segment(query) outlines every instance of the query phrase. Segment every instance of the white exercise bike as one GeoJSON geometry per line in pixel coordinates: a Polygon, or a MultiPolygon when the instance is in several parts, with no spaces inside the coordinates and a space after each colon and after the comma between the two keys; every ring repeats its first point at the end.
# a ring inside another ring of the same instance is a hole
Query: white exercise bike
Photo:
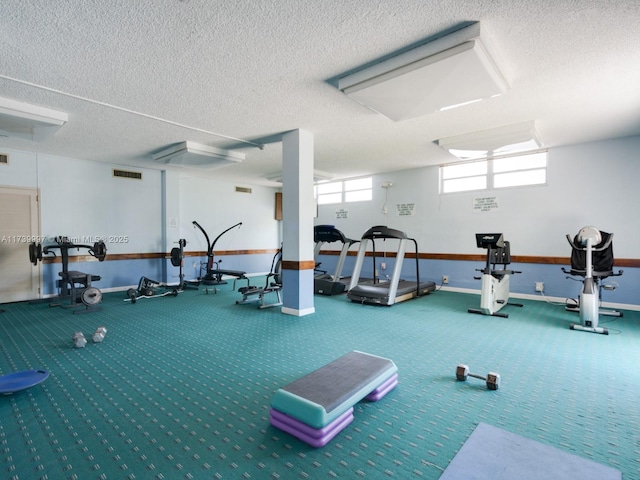
{"type": "Polygon", "coordinates": [[[572,248],[571,263],[571,270],[562,269],[563,272],[574,276],[583,276],[583,287],[576,305],[566,305],[566,310],[580,313],[580,324],[570,324],[571,329],[603,334],[608,334],[608,329],[599,326],[599,315],[622,317],[623,313],[615,310],[604,310],[600,309],[601,300],[600,295],[602,289],[609,290],[614,290],[617,285],[611,283],[602,285],[600,281],[611,276],[619,276],[624,273],[620,269],[616,274],[613,270],[614,258],[612,244],[613,234],[601,231],[592,226],[586,226],[581,229],[573,239],[570,235],[565,236],[572,248]]]}
{"type": "Polygon", "coordinates": [[[509,242],[504,240],[503,234],[492,233],[494,234],[476,234],[476,242],[478,247],[487,249],[485,269],[477,269],[483,275],[473,278],[482,280],[481,291],[481,303],[480,308],[470,308],[467,312],[508,318],[508,314],[498,312],[506,305],[522,307],[522,303],[509,303],[510,275],[522,272],[505,268],[511,263],[509,242]],[[495,267],[500,264],[502,268],[495,267]]]}

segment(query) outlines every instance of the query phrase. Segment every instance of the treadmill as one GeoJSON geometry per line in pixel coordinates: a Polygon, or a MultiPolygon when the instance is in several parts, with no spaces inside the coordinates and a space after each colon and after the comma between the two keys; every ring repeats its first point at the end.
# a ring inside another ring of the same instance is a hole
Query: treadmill
{"type": "Polygon", "coordinates": [[[314,258],[317,258],[323,245],[327,243],[341,242],[343,246],[341,250],[336,268],[333,275],[324,272],[314,277],[314,292],[318,294],[331,295],[341,294],[345,291],[347,286],[345,280],[341,276],[342,270],[350,247],[360,241],[347,238],[339,229],[332,225],[318,225],[314,227],[314,239],[315,243],[314,258]]]}
{"type": "Polygon", "coordinates": [[[362,236],[356,262],[347,295],[352,302],[390,306],[397,303],[424,295],[436,289],[435,283],[431,281],[420,282],[419,269],[418,248],[416,240],[408,237],[404,232],[383,226],[373,226],[362,236]],[[373,284],[359,282],[361,271],[367,251],[368,243],[372,243],[373,272],[376,272],[376,258],[375,243],[376,239],[391,239],[398,240],[398,247],[392,277],[387,281],[381,282],[375,278],[373,284]],[[416,270],[416,281],[407,281],[400,278],[407,242],[413,242],[415,248],[416,270]]]}

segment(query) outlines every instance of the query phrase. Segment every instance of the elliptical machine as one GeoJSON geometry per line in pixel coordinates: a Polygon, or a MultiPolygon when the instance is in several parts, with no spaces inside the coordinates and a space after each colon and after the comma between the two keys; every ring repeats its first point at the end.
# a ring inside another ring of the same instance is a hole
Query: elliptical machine
{"type": "Polygon", "coordinates": [[[613,234],[602,231],[592,226],[584,226],[574,238],[567,234],[567,239],[572,248],[571,263],[571,270],[566,270],[563,266],[562,271],[570,275],[583,277],[583,287],[577,305],[567,305],[566,310],[580,313],[580,324],[570,324],[571,329],[603,334],[608,335],[608,329],[599,326],[599,314],[604,315],[622,317],[622,312],[611,310],[600,310],[600,297],[601,289],[613,290],[617,287],[613,284],[601,285],[599,281],[610,276],[619,276],[624,273],[620,269],[616,274],[613,270],[614,258],[612,244],[613,234]]]}
{"type": "Polygon", "coordinates": [[[485,269],[475,269],[482,273],[481,277],[473,277],[482,281],[481,292],[481,304],[479,309],[473,308],[468,309],[469,313],[497,316],[507,318],[508,314],[498,312],[506,305],[522,307],[522,304],[508,302],[509,294],[510,275],[522,272],[513,270],[507,270],[505,266],[511,263],[510,254],[510,243],[504,240],[502,233],[495,233],[491,234],[476,234],[477,247],[487,249],[485,269]],[[497,269],[495,265],[502,265],[502,269],[497,269]]]}

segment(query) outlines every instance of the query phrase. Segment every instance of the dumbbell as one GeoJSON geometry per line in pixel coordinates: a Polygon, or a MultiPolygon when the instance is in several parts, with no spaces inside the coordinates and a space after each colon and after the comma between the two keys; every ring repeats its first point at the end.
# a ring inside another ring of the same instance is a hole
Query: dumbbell
{"type": "Polygon", "coordinates": [[[500,374],[493,372],[489,372],[486,377],[476,374],[469,372],[469,367],[464,364],[459,364],[456,369],[456,376],[457,380],[462,381],[466,381],[468,377],[478,378],[485,381],[488,389],[493,390],[497,390],[500,385],[500,374]]]}

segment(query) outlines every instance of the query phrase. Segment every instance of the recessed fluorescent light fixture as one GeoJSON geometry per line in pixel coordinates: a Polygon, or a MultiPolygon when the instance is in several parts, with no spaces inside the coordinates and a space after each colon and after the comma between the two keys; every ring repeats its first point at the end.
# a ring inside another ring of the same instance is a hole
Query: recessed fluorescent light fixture
{"type": "MultiPolygon", "coordinates": [[[[314,183],[322,183],[330,181],[334,178],[331,174],[317,170],[313,170],[313,179],[314,183]]],[[[267,179],[274,182],[281,183],[283,178],[282,172],[278,172],[265,176],[266,180],[267,179]]]]}
{"type": "Polygon", "coordinates": [[[170,165],[207,168],[218,168],[227,165],[241,163],[245,158],[245,154],[221,149],[188,141],[184,141],[153,155],[154,161],[170,165]]]}
{"type": "Polygon", "coordinates": [[[0,136],[25,138],[31,140],[40,142],[45,140],[58,131],[68,120],[68,115],[67,113],[54,110],[36,105],[21,102],[11,99],[0,97],[0,136]]]}
{"type": "Polygon", "coordinates": [[[478,98],[478,99],[471,100],[457,104],[447,106],[440,108],[440,111],[444,111],[454,109],[463,106],[479,102],[483,100],[482,98],[478,98]]]}
{"type": "Polygon", "coordinates": [[[435,140],[436,144],[458,158],[466,160],[479,158],[483,158],[490,154],[494,156],[512,154],[539,149],[542,145],[535,128],[535,121],[514,124],[435,140]]]}
{"type": "Polygon", "coordinates": [[[400,121],[464,105],[499,95],[508,90],[508,85],[491,58],[480,39],[480,24],[477,22],[468,26],[344,77],[338,81],[338,88],[354,100],[395,121],[400,121]]]}

